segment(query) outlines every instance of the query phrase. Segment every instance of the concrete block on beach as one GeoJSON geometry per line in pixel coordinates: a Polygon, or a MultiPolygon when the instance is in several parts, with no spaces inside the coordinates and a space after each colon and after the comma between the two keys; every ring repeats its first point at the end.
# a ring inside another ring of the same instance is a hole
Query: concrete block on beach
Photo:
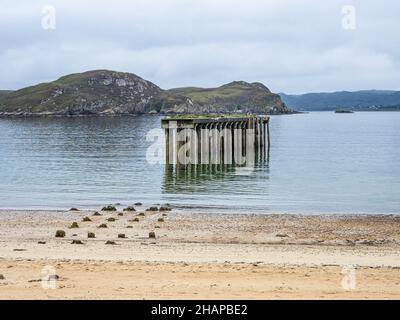
{"type": "Polygon", "coordinates": [[[154,239],[156,238],[156,236],[155,232],[149,232],[149,238],[154,239]]]}
{"type": "Polygon", "coordinates": [[[66,236],[66,232],[63,230],[57,230],[55,234],[55,237],[60,238],[62,238],[66,236]]]}
{"type": "Polygon", "coordinates": [[[109,205],[104,207],[103,206],[102,211],[117,211],[116,207],[112,205],[109,205]]]}
{"type": "Polygon", "coordinates": [[[78,228],[79,228],[79,226],[77,222],[73,222],[69,228],[71,229],[78,228]]]}

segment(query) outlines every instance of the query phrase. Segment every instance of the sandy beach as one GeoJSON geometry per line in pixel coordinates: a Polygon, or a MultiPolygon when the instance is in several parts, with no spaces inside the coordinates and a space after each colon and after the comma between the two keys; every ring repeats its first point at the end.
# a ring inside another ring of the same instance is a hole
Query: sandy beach
{"type": "Polygon", "coordinates": [[[147,211],[138,206],[135,212],[100,212],[101,216],[93,216],[94,211],[0,211],[0,281],[0,299],[283,299],[400,299],[400,215],[301,215],[223,214],[147,211]],[[46,287],[48,270],[53,270],[56,275],[52,283],[56,289],[46,287]],[[64,238],[55,238],[56,230],[64,230],[66,234],[64,238]],[[77,222],[80,228],[69,228],[73,222],[77,222]],[[95,238],[88,238],[88,232],[95,232],[95,238]],[[155,232],[156,238],[149,238],[149,232],[155,232]],[[107,224],[107,228],[97,228],[102,224],[107,224]],[[84,217],[89,217],[91,221],[83,222],[84,217]],[[115,244],[105,244],[111,240],[115,244]]]}

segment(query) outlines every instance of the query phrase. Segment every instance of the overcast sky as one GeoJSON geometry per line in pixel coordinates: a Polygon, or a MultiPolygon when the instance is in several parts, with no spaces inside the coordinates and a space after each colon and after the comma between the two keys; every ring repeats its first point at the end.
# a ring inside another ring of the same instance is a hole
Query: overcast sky
{"type": "Polygon", "coordinates": [[[262,82],[275,92],[297,93],[325,91],[371,89],[400,89],[400,1],[396,0],[239,0],[79,0],[48,1],[34,0],[2,0],[0,14],[0,89],[16,89],[29,85],[53,80],[65,74],[95,69],[108,69],[135,73],[165,88],[184,86],[217,86],[235,80],[257,81],[262,82]],[[49,26],[48,14],[42,14],[43,6],[54,5],[56,29],[43,29],[43,24],[49,26]],[[355,6],[355,30],[351,16],[342,12],[345,5],[355,6]]]}

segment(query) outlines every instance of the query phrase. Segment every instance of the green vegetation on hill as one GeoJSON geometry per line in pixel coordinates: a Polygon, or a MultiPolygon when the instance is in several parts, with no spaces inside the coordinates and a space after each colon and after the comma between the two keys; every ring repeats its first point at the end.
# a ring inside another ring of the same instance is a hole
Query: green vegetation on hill
{"type": "Polygon", "coordinates": [[[255,117],[255,115],[253,114],[204,114],[180,114],[176,115],[168,116],[167,119],[179,120],[180,119],[201,119],[220,118],[236,118],[251,117],[255,117]]]}
{"type": "MultiPolygon", "coordinates": [[[[252,87],[247,85],[242,85],[235,83],[226,85],[216,88],[202,88],[192,87],[180,88],[169,90],[172,92],[186,96],[200,103],[204,104],[214,100],[223,98],[227,99],[231,99],[240,98],[244,94],[250,93],[254,93],[252,87]]],[[[263,92],[264,95],[266,92],[263,92]]]]}
{"type": "Polygon", "coordinates": [[[11,90],[0,90],[0,99],[8,94],[12,92],[11,90]]]}

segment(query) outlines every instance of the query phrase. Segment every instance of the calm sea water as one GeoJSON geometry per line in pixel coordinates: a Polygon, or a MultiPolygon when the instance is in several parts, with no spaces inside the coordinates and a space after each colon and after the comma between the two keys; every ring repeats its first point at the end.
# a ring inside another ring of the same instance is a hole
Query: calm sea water
{"type": "Polygon", "coordinates": [[[146,160],[146,150],[151,143],[144,140],[148,130],[160,127],[160,116],[123,117],[0,119],[0,208],[95,208],[111,203],[130,204],[140,201],[146,204],[169,203],[183,208],[202,209],[206,207],[219,211],[229,210],[250,212],[337,213],[400,213],[400,113],[371,113],[339,114],[322,112],[307,114],[271,117],[271,149],[269,158],[244,174],[234,168],[193,169],[184,171],[167,168],[163,165],[150,165],[146,160]]]}

